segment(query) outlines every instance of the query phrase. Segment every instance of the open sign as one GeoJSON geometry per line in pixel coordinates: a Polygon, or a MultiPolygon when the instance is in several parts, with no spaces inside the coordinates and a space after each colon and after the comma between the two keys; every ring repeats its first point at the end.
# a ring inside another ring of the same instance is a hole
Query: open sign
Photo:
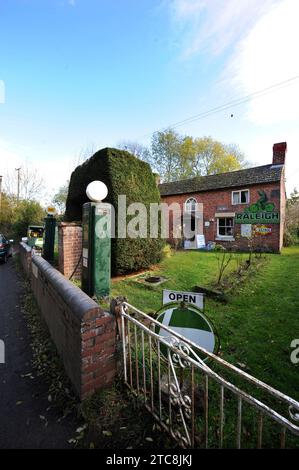
{"type": "Polygon", "coordinates": [[[182,302],[190,304],[192,304],[203,310],[204,308],[204,295],[200,293],[188,292],[181,291],[163,290],[163,305],[173,302],[182,302]]]}

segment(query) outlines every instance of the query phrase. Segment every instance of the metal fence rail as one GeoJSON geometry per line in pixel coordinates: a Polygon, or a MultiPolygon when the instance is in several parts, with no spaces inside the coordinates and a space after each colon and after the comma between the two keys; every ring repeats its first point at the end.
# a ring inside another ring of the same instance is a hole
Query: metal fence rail
{"type": "Polygon", "coordinates": [[[125,383],[136,396],[141,397],[147,409],[181,447],[237,447],[299,447],[299,402],[282,393],[195,344],[128,303],[124,301],[121,307],[121,324],[124,376],[125,383]],[[169,334],[163,337],[156,333],[162,328],[169,334]],[[288,433],[288,443],[285,441],[288,433]]]}

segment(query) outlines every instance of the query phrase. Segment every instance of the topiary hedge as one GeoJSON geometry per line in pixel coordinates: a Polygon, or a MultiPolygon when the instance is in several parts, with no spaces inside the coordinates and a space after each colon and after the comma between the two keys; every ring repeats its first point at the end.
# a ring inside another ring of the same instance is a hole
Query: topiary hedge
{"type": "MultiPolygon", "coordinates": [[[[141,238],[134,239],[126,238],[117,238],[118,228],[118,195],[126,195],[127,207],[132,203],[142,203],[146,206],[148,215],[148,226],[147,230],[149,234],[149,203],[160,203],[160,194],[156,184],[156,178],[153,174],[149,165],[125,151],[111,148],[105,148],[95,153],[91,158],[75,169],[71,176],[65,214],[65,221],[82,221],[82,205],[89,200],[86,195],[86,187],[91,181],[98,180],[102,181],[108,186],[108,197],[104,200],[114,206],[116,215],[115,228],[116,237],[112,239],[112,274],[122,274],[148,268],[152,264],[160,262],[164,243],[161,239],[141,238]]],[[[127,216],[127,223],[135,216],[127,216]]]]}

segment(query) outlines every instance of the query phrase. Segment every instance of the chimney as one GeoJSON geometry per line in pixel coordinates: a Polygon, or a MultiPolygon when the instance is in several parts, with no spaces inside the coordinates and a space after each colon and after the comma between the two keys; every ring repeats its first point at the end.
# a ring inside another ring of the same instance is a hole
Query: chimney
{"type": "Polygon", "coordinates": [[[273,165],[284,165],[285,163],[285,159],[287,148],[287,143],[285,142],[281,142],[283,143],[277,143],[273,145],[273,165]]]}

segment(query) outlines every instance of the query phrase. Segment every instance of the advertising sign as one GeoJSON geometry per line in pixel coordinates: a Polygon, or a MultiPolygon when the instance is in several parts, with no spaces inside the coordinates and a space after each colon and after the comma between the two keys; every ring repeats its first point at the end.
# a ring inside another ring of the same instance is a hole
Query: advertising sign
{"type": "MultiPolygon", "coordinates": [[[[155,326],[155,332],[164,338],[167,342],[171,343],[171,336],[169,332],[163,329],[163,325],[165,326],[201,347],[212,353],[214,352],[216,345],[216,340],[212,325],[206,317],[199,309],[192,305],[185,306],[183,303],[176,303],[172,304],[169,304],[161,308],[157,313],[157,321],[161,323],[161,326],[155,326]]],[[[167,348],[161,344],[161,352],[167,359],[167,348]]]]}
{"type": "Polygon", "coordinates": [[[274,202],[268,202],[268,197],[264,191],[258,191],[260,197],[258,201],[245,208],[244,212],[235,214],[235,224],[280,224],[280,213],[276,210],[274,202]]]}
{"type": "Polygon", "coordinates": [[[182,302],[192,304],[203,310],[204,308],[204,295],[200,293],[189,292],[179,291],[165,290],[164,288],[163,293],[163,305],[174,302],[182,302]]]}
{"type": "Polygon", "coordinates": [[[241,237],[248,238],[250,238],[252,235],[252,225],[250,224],[241,224],[241,237]]]}
{"type": "Polygon", "coordinates": [[[272,227],[269,225],[255,225],[253,229],[255,235],[266,236],[271,235],[272,233],[272,227]]]}
{"type": "Polygon", "coordinates": [[[245,212],[243,213],[237,213],[235,216],[235,223],[238,224],[252,224],[267,223],[276,224],[280,223],[280,216],[279,212],[245,212]]]}

